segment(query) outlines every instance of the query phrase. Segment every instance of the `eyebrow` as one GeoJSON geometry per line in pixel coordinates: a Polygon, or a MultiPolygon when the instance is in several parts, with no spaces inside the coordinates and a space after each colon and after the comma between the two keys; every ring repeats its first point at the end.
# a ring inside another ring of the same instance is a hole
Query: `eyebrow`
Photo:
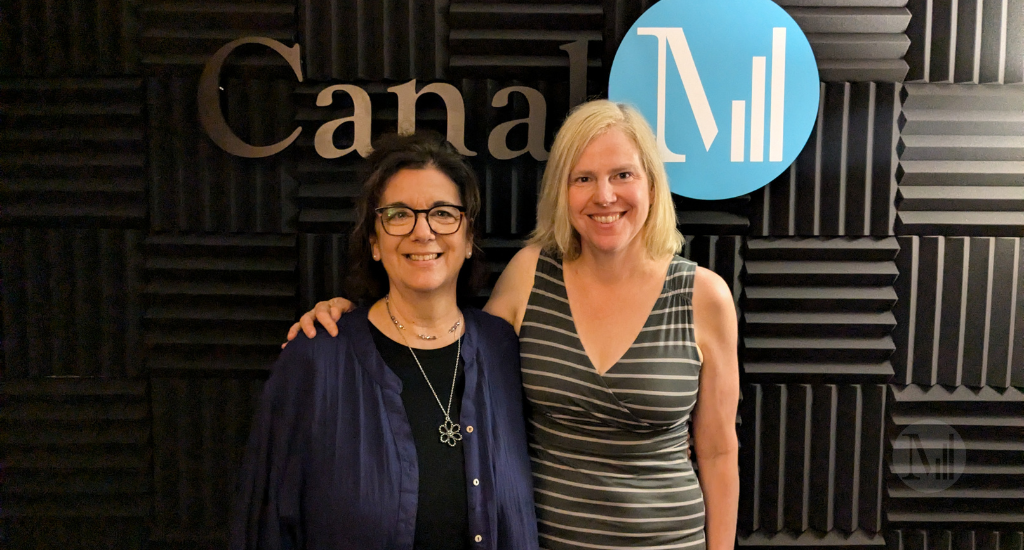
{"type": "MultiPolygon", "coordinates": [[[[634,165],[630,163],[631,164],[626,164],[615,167],[608,171],[611,173],[618,173],[626,171],[635,171],[638,169],[638,165],[634,165]]],[[[591,176],[595,174],[595,172],[590,170],[572,170],[570,172],[570,176],[579,176],[584,175],[591,176]]]]}
{"type": "MultiPolygon", "coordinates": [[[[416,210],[409,205],[401,201],[392,203],[383,205],[379,208],[398,207],[403,207],[416,210]]],[[[436,201],[430,205],[429,208],[440,206],[456,206],[461,207],[462,205],[449,202],[445,201],[436,201]]]]}

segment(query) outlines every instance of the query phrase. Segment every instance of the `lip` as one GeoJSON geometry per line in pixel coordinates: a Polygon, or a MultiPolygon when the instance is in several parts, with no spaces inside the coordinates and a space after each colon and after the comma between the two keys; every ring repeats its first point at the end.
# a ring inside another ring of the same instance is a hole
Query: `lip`
{"type": "Polygon", "coordinates": [[[430,262],[438,260],[443,256],[443,252],[422,252],[420,253],[405,253],[401,255],[411,261],[421,263],[430,262]]]}
{"type": "Polygon", "coordinates": [[[587,214],[588,218],[597,223],[603,225],[611,225],[621,220],[625,216],[625,212],[621,211],[616,212],[609,212],[593,213],[587,214]],[[598,219],[599,217],[601,218],[616,217],[609,221],[605,221],[598,219]]]}

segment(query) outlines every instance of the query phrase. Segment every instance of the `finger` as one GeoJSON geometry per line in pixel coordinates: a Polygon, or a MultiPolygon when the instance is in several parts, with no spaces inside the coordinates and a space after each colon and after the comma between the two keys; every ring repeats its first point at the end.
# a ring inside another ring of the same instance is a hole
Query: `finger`
{"type": "Polygon", "coordinates": [[[316,336],[316,330],[314,324],[314,318],[309,311],[301,317],[299,322],[301,325],[303,331],[310,340],[316,336]]]}
{"type": "Polygon", "coordinates": [[[316,314],[316,318],[332,337],[337,336],[338,332],[336,323],[336,319],[340,317],[340,311],[337,317],[333,317],[332,308],[328,307],[322,308],[318,306],[315,310],[316,314]]]}

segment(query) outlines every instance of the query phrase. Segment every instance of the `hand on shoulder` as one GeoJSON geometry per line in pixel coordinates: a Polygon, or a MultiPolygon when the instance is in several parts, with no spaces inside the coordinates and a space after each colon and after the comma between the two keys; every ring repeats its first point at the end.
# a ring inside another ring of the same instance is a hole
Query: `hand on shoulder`
{"type": "Polygon", "coordinates": [[[518,334],[533,285],[536,267],[540,252],[540,247],[535,245],[529,245],[517,252],[507,265],[497,281],[489,299],[484,308],[486,312],[501,318],[510,323],[518,334]]]}

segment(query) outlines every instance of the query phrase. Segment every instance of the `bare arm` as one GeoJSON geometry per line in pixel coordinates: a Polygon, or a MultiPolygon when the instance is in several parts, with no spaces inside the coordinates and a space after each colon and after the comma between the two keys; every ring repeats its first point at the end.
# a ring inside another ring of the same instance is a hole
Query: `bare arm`
{"type": "Polygon", "coordinates": [[[698,267],[694,285],[693,304],[696,339],[703,353],[698,396],[693,426],[700,481],[704,495],[706,514],[706,542],[708,550],[733,549],[735,543],[739,489],[738,466],[738,443],[735,426],[739,395],[739,374],[737,352],[737,320],[732,296],[725,282],[714,272],[698,267]]]}
{"type": "Polygon", "coordinates": [[[537,246],[527,246],[516,253],[499,278],[483,311],[501,318],[510,323],[518,335],[533,284],[537,262],[540,250],[537,246]]]}

